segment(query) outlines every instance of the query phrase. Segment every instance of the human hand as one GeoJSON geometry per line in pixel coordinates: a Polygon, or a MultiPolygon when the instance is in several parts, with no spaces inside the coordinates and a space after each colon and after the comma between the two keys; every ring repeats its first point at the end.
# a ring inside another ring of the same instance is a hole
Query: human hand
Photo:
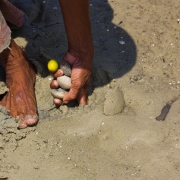
{"type": "MultiPolygon", "coordinates": [[[[68,63],[72,66],[71,81],[72,85],[70,91],[65,95],[63,99],[54,98],[54,103],[56,106],[60,106],[62,103],[66,104],[73,100],[77,99],[78,103],[81,104],[87,104],[87,96],[88,86],[90,81],[92,66],[92,60],[88,61],[82,61],[81,58],[76,57],[69,52],[67,52],[63,59],[63,62],[67,62],[68,63]]],[[[52,81],[50,85],[51,89],[55,89],[59,88],[59,85],[56,79],[56,78],[63,75],[63,71],[60,69],[54,73],[54,76],[55,80],[52,81]]]]}

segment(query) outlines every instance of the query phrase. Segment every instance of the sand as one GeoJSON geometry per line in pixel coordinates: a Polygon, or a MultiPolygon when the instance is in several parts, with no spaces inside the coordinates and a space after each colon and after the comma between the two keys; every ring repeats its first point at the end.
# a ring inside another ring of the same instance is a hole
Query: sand
{"type": "MultiPolygon", "coordinates": [[[[58,109],[54,107],[49,84],[53,77],[47,70],[47,63],[49,59],[55,59],[60,62],[67,49],[67,41],[60,7],[57,0],[11,0],[28,15],[29,21],[21,29],[13,31],[13,38],[26,52],[30,60],[36,67],[38,71],[35,89],[39,116],[39,122],[36,126],[21,130],[17,129],[17,120],[10,117],[4,108],[0,107],[0,178],[6,178],[10,180],[76,180],[151,180],[177,180],[180,176],[180,102],[179,98],[180,82],[180,60],[180,43],[179,39],[180,31],[180,17],[179,2],[175,0],[168,1],[144,0],[90,0],[90,7],[95,54],[93,64],[93,72],[88,94],[88,105],[74,107],[75,103],[68,107],[64,105],[58,109]],[[169,112],[165,112],[165,120],[156,120],[166,103],[170,105],[169,112]]],[[[8,91],[4,85],[3,71],[1,70],[0,82],[1,92],[8,91]]]]}

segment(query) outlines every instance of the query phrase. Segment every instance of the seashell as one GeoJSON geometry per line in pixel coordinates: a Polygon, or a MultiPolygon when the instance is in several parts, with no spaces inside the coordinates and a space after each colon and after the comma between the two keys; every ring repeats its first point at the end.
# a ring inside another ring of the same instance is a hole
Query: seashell
{"type": "Polygon", "coordinates": [[[64,74],[65,75],[69,77],[71,76],[72,69],[71,71],[71,65],[69,63],[65,62],[61,62],[60,67],[61,71],[62,70],[64,74]]]}
{"type": "Polygon", "coordinates": [[[57,81],[58,83],[61,88],[68,90],[71,88],[71,78],[67,76],[64,75],[59,77],[58,76],[57,81]]]}
{"type": "Polygon", "coordinates": [[[53,97],[61,99],[63,99],[65,95],[65,94],[68,92],[60,88],[58,89],[52,89],[51,93],[53,97]]]}

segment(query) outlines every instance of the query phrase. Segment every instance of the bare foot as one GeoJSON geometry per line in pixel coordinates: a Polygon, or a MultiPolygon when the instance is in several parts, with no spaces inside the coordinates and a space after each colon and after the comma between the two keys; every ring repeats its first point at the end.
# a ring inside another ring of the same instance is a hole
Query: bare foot
{"type": "Polygon", "coordinates": [[[29,62],[24,51],[13,41],[15,40],[11,40],[11,42],[10,46],[11,50],[7,49],[3,51],[0,55],[0,61],[4,68],[5,68],[6,74],[6,84],[9,89],[9,92],[4,95],[0,102],[0,105],[5,106],[9,111],[10,109],[10,115],[13,117],[20,117],[19,128],[26,128],[27,126],[31,126],[37,123],[38,119],[38,117],[36,113],[37,109],[34,90],[34,86],[36,77],[36,73],[35,69],[29,62]]]}

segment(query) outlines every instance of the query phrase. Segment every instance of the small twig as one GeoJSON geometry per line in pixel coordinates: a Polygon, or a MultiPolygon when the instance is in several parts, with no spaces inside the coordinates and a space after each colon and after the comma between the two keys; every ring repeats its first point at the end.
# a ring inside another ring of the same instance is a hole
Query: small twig
{"type": "Polygon", "coordinates": [[[171,105],[169,104],[167,104],[162,108],[161,113],[158,117],[154,118],[159,121],[160,120],[164,121],[171,107],[171,105]]]}
{"type": "Polygon", "coordinates": [[[161,113],[158,117],[154,118],[159,121],[161,120],[164,121],[167,115],[168,114],[172,104],[180,98],[180,95],[176,96],[178,97],[175,97],[164,106],[161,111],[161,113]]]}

